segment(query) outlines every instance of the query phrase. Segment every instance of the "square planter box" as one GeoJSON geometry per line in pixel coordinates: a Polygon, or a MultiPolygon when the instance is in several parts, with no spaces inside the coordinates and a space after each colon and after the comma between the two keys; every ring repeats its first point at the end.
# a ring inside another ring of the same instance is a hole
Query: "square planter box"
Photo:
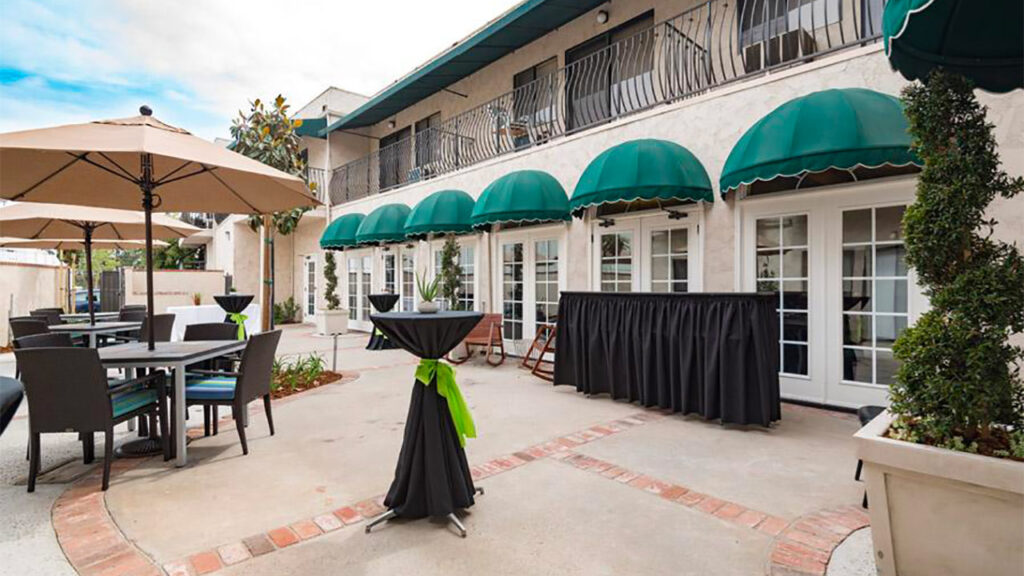
{"type": "Polygon", "coordinates": [[[347,309],[339,309],[335,310],[318,309],[315,318],[317,333],[324,335],[346,334],[348,330],[349,313],[347,309]]]}
{"type": "Polygon", "coordinates": [[[1024,573],[1024,463],[900,441],[884,437],[892,420],[890,412],[884,412],[855,434],[859,459],[863,461],[863,477],[866,481],[876,564],[882,576],[931,576],[956,575],[1019,576],[1024,573]]]}

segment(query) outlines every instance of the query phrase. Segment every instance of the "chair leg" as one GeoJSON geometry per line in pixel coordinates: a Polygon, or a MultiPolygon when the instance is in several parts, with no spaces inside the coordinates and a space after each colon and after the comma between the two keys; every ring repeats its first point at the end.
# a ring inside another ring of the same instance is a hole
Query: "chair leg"
{"type": "Polygon", "coordinates": [[[204,436],[208,437],[211,433],[211,409],[210,405],[203,405],[204,429],[204,436]]]}
{"type": "Polygon", "coordinates": [[[863,461],[859,459],[857,463],[855,475],[855,481],[860,481],[860,479],[862,471],[863,461]]]}
{"type": "Polygon", "coordinates": [[[211,415],[213,434],[215,437],[219,432],[219,405],[212,405],[211,410],[211,415]]]}
{"type": "Polygon", "coordinates": [[[244,421],[240,410],[233,406],[232,409],[232,416],[235,421],[237,430],[244,455],[248,454],[247,442],[246,438],[244,421]]]}
{"type": "Polygon", "coordinates": [[[865,490],[862,501],[862,506],[864,509],[868,509],[868,498],[867,493],[865,490]]]}
{"type": "Polygon", "coordinates": [[[30,433],[30,444],[29,474],[27,490],[30,494],[35,491],[36,480],[40,466],[40,433],[30,433]]]}
{"type": "Polygon", "coordinates": [[[105,491],[108,489],[109,485],[111,466],[113,455],[113,443],[114,445],[113,431],[112,427],[108,427],[105,431],[104,462],[104,466],[102,484],[102,490],[105,491]]]}
{"type": "Polygon", "coordinates": [[[91,432],[84,432],[80,434],[83,448],[83,464],[89,464],[93,462],[95,457],[94,442],[94,433],[90,431],[91,432]]]}
{"type": "Polygon", "coordinates": [[[140,437],[145,437],[149,436],[149,424],[144,414],[143,415],[138,416],[138,425],[137,423],[138,435],[140,437]]]}
{"type": "Polygon", "coordinates": [[[168,419],[168,413],[166,399],[160,399],[158,406],[159,414],[159,419],[161,442],[161,446],[163,453],[165,462],[171,460],[170,444],[169,437],[170,435],[168,419]]]}
{"type": "Polygon", "coordinates": [[[272,436],[275,434],[275,430],[273,421],[271,405],[271,396],[268,394],[263,397],[264,405],[269,428],[270,434],[272,436]]]}

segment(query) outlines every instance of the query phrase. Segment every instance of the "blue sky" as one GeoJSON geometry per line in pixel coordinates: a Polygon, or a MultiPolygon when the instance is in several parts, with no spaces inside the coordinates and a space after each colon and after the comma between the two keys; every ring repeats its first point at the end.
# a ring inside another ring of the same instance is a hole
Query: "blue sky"
{"type": "Polygon", "coordinates": [[[0,132],[135,115],[140,104],[150,104],[158,118],[207,138],[226,137],[231,118],[253,98],[269,99],[282,92],[296,109],[330,85],[370,95],[514,5],[516,0],[379,0],[372,2],[305,0],[287,3],[266,1],[198,0],[159,2],[131,0],[3,0],[0,4],[0,132]]]}

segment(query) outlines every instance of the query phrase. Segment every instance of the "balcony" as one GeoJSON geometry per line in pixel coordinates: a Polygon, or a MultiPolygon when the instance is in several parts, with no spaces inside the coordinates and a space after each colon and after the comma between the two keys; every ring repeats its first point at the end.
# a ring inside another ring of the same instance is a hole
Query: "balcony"
{"type": "Polygon", "coordinates": [[[332,170],[329,186],[330,202],[337,205],[447,173],[487,160],[535,146],[657,106],[708,92],[714,88],[784,67],[793,66],[846,47],[866,44],[880,38],[883,0],[710,0],[577,60],[552,73],[420,132],[332,170]]]}

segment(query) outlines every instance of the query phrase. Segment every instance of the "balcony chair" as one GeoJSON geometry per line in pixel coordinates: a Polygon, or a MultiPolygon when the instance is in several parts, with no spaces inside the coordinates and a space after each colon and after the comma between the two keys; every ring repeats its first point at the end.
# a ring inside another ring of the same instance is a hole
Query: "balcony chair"
{"type": "Polygon", "coordinates": [[[535,337],[523,359],[520,367],[529,368],[532,374],[546,381],[553,382],[554,366],[553,358],[556,352],[555,344],[557,331],[557,325],[541,324],[537,329],[535,337]],[[550,354],[550,359],[545,357],[550,354]],[[533,355],[536,350],[536,356],[533,355]]]}
{"type": "Polygon", "coordinates": [[[165,459],[170,459],[165,404],[165,375],[163,371],[157,371],[141,378],[118,382],[112,387],[108,382],[105,370],[95,349],[81,348],[35,348],[15,350],[17,362],[22,371],[22,378],[29,404],[30,454],[28,492],[34,492],[36,479],[40,469],[40,435],[44,433],[60,433],[72,430],[84,434],[88,445],[93,433],[103,431],[105,435],[105,448],[102,488],[108,490],[114,440],[113,429],[115,425],[146,414],[155,414],[160,421],[165,459]]]}
{"type": "Polygon", "coordinates": [[[199,370],[186,375],[186,406],[196,405],[211,406],[231,406],[244,456],[248,454],[244,415],[249,402],[262,397],[267,418],[270,435],[275,435],[271,406],[271,390],[272,368],[276,351],[281,335],[280,329],[251,336],[241,356],[238,372],[199,370]]]}
{"type": "MultiPolygon", "coordinates": [[[[857,414],[861,427],[866,425],[885,410],[886,407],[869,405],[858,407],[857,414]]],[[[858,459],[855,475],[855,480],[859,482],[862,471],[863,461],[858,459]]],[[[862,501],[862,507],[866,509],[868,506],[867,492],[865,491],[862,501]]]]}
{"type": "MultiPolygon", "coordinates": [[[[182,341],[229,341],[236,340],[238,328],[235,323],[205,323],[186,326],[182,341]]],[[[189,367],[187,371],[203,370],[208,371],[218,370],[231,371],[238,356],[226,356],[206,361],[189,367]]],[[[204,436],[210,436],[212,423],[212,434],[215,435],[219,432],[218,427],[219,411],[217,405],[205,405],[204,410],[204,436]]]]}
{"type": "Polygon", "coordinates": [[[493,366],[501,365],[507,359],[503,344],[502,327],[503,318],[501,314],[493,313],[484,315],[479,322],[461,343],[465,350],[465,356],[456,360],[450,351],[446,359],[453,364],[461,364],[467,361],[472,357],[473,349],[481,347],[486,348],[486,361],[493,366]],[[491,359],[496,348],[499,352],[501,357],[496,362],[491,359]]]}

